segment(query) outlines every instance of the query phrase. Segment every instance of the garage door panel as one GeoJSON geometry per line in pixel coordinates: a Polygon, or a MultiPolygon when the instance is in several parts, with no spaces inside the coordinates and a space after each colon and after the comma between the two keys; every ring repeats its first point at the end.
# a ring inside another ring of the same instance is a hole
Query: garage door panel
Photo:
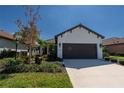
{"type": "Polygon", "coordinates": [[[70,44],[64,43],[63,46],[63,58],[68,59],[96,59],[97,57],[97,49],[96,44],[70,44]]]}

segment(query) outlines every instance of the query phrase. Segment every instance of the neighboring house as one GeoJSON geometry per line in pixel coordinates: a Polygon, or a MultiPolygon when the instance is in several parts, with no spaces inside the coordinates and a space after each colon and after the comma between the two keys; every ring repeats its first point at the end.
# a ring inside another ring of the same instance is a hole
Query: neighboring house
{"type": "Polygon", "coordinates": [[[124,55],[124,38],[109,38],[111,39],[107,39],[103,40],[103,46],[105,46],[110,54],[115,54],[124,55]]]}
{"type": "MultiPolygon", "coordinates": [[[[7,32],[0,30],[0,51],[3,51],[4,49],[7,50],[15,51],[16,49],[16,41],[13,35],[7,32]]],[[[18,45],[18,49],[17,52],[27,52],[27,49],[25,45],[19,43],[18,45]]]]}
{"type": "Polygon", "coordinates": [[[46,54],[49,55],[50,54],[50,50],[49,45],[51,44],[55,44],[55,39],[53,38],[54,39],[50,39],[46,40],[47,45],[46,48],[46,54]]]}
{"type": "Polygon", "coordinates": [[[103,55],[102,54],[102,41],[104,37],[105,36],[103,36],[99,34],[87,27],[81,24],[78,25],[67,30],[55,36],[55,40],[57,45],[57,57],[65,59],[102,59],[103,55]]]}
{"type": "Polygon", "coordinates": [[[47,43],[50,44],[55,44],[55,39],[54,38],[46,40],[47,43]]]}

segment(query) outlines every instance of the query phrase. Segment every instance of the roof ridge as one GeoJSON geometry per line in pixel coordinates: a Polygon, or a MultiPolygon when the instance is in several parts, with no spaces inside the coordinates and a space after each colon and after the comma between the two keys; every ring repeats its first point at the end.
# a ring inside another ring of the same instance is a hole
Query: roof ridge
{"type": "Polygon", "coordinates": [[[0,37],[6,38],[9,39],[14,40],[14,38],[13,34],[9,33],[10,32],[0,31],[0,37]]]}

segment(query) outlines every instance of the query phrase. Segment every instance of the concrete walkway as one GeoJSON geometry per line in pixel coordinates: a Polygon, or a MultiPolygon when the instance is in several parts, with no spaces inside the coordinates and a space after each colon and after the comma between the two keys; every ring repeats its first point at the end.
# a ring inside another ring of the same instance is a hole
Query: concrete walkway
{"type": "Polygon", "coordinates": [[[80,87],[84,88],[86,87],[91,88],[89,87],[98,88],[114,88],[114,87],[118,88],[123,87],[124,89],[124,66],[118,65],[113,63],[107,62],[100,60],[65,60],[63,61],[66,67],[66,69],[68,73],[70,78],[73,85],[73,87],[78,88],[82,88],[80,87]]]}

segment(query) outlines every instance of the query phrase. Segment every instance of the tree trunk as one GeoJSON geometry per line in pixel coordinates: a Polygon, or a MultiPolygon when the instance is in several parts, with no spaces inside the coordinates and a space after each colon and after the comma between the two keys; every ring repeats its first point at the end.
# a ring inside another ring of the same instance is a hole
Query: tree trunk
{"type": "Polygon", "coordinates": [[[30,44],[29,49],[29,63],[31,63],[31,59],[32,53],[32,48],[30,44]]]}
{"type": "Polygon", "coordinates": [[[49,46],[47,44],[47,55],[49,55],[49,46]]]}

